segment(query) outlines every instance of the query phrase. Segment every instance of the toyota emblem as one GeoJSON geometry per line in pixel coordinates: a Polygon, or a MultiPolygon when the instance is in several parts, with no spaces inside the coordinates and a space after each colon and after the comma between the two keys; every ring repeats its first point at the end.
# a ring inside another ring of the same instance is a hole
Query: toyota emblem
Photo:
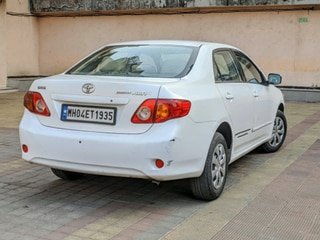
{"type": "Polygon", "coordinates": [[[87,83],[83,85],[82,88],[83,93],[88,94],[90,94],[94,92],[95,91],[95,87],[94,85],[90,83],[87,83]]]}

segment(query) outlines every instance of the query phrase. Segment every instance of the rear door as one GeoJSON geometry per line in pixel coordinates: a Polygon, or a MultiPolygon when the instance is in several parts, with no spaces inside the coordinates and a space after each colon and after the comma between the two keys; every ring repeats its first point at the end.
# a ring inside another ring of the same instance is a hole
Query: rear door
{"type": "Polygon", "coordinates": [[[274,117],[273,104],[271,96],[271,89],[265,84],[265,80],[263,75],[253,62],[249,58],[239,51],[235,51],[235,55],[238,62],[240,66],[240,70],[242,73],[244,79],[247,83],[250,89],[252,98],[254,99],[254,121],[253,132],[254,138],[258,140],[263,139],[270,136],[270,129],[273,124],[274,117]]]}
{"type": "Polygon", "coordinates": [[[234,59],[231,51],[227,49],[213,51],[213,57],[216,85],[220,93],[231,120],[234,143],[234,153],[235,155],[239,154],[247,148],[247,146],[251,144],[254,113],[253,108],[253,99],[249,85],[242,81],[238,67],[234,59]]]}

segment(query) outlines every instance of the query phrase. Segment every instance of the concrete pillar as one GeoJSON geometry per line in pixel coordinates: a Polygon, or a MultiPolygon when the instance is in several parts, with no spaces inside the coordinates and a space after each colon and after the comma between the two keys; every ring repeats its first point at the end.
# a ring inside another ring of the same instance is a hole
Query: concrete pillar
{"type": "Polygon", "coordinates": [[[0,1],[0,89],[5,87],[6,86],[7,76],[7,70],[6,51],[6,13],[5,0],[0,1]]]}

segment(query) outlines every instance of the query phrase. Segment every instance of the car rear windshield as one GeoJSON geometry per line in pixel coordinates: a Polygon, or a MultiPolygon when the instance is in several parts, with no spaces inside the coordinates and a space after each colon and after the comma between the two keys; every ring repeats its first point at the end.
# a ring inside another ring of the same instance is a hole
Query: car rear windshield
{"type": "Polygon", "coordinates": [[[66,73],[66,74],[83,75],[115,76],[122,76],[164,78],[173,78],[185,76],[191,69],[197,56],[198,51],[197,47],[170,45],[129,45],[125,46],[109,46],[89,56],[66,73]]]}

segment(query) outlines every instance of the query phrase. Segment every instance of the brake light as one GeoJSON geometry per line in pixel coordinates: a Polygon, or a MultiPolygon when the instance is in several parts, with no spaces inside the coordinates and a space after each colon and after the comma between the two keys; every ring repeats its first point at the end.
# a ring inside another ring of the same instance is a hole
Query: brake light
{"type": "Polygon", "coordinates": [[[185,116],[189,113],[191,106],[191,102],[187,100],[173,99],[147,99],[141,104],[131,119],[132,123],[161,123],[167,121],[171,119],[180,118],[185,116]]]}
{"type": "Polygon", "coordinates": [[[25,95],[24,98],[24,105],[29,111],[34,113],[37,114],[45,116],[50,116],[50,112],[41,94],[37,92],[28,91],[25,95]]]}

